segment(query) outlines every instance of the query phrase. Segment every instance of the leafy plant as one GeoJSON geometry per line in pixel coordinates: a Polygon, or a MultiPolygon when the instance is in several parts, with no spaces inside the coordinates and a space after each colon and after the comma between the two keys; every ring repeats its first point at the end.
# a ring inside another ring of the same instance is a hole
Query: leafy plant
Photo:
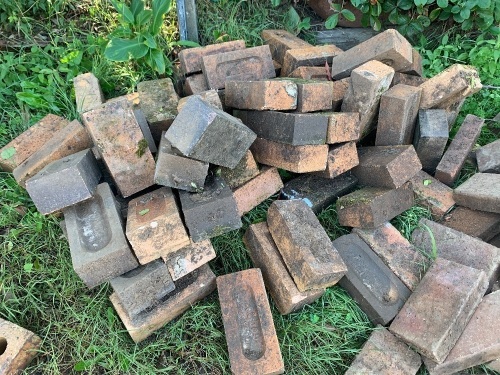
{"type": "Polygon", "coordinates": [[[325,27],[328,29],[332,29],[336,27],[338,23],[340,15],[342,15],[346,20],[351,21],[355,21],[355,16],[350,10],[343,8],[344,4],[343,0],[342,4],[338,3],[333,3],[333,1],[330,5],[334,13],[328,17],[326,21],[325,22],[325,27]]]}
{"type": "Polygon", "coordinates": [[[159,45],[159,37],[164,15],[172,9],[170,0],[153,0],[151,9],[146,9],[143,0],[132,0],[130,7],[124,3],[117,0],[111,0],[113,6],[119,14],[119,20],[121,25],[112,33],[112,38],[109,42],[105,50],[105,57],[112,61],[123,62],[133,59],[144,62],[160,74],[164,74],[166,70],[171,71],[171,62],[164,54],[159,45]]]}
{"type": "Polygon", "coordinates": [[[310,17],[307,17],[301,20],[300,16],[299,15],[293,6],[290,6],[286,16],[286,22],[289,29],[294,30],[295,34],[299,34],[301,31],[305,30],[309,30],[311,26],[310,21],[310,17]]]}

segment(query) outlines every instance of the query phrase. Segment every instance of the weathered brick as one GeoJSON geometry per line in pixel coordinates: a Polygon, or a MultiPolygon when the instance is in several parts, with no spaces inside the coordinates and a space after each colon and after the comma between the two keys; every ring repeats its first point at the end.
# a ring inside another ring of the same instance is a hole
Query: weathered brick
{"type": "Polygon", "coordinates": [[[82,120],[104,160],[120,192],[124,197],[129,196],[153,185],[155,165],[154,160],[141,131],[129,102],[124,99],[119,101],[107,103],[97,108],[82,114],[82,120]]]}
{"type": "Polygon", "coordinates": [[[489,212],[500,213],[500,174],[484,173],[476,173],[454,190],[454,198],[457,204],[466,207],[477,210],[489,212]]]}
{"type": "Polygon", "coordinates": [[[231,190],[222,178],[209,176],[205,184],[204,191],[197,193],[189,193],[184,191],[180,191],[180,199],[186,225],[188,228],[190,236],[194,242],[197,242],[220,235],[229,231],[240,228],[242,225],[235,200],[231,190]]]}
{"type": "Polygon", "coordinates": [[[268,210],[267,221],[269,230],[298,289],[302,292],[313,289],[321,289],[336,284],[348,270],[337,251],[333,246],[328,236],[313,212],[303,200],[289,200],[287,201],[274,201],[268,210]]]}
{"type": "Polygon", "coordinates": [[[486,367],[491,370],[495,371],[500,372],[500,358],[499,358],[495,360],[486,364],[486,367]]]}
{"type": "Polygon", "coordinates": [[[269,46],[265,45],[245,49],[205,56],[202,59],[203,72],[207,83],[210,89],[224,89],[226,81],[239,80],[243,81],[248,80],[261,80],[275,77],[275,71],[269,46]]]}
{"type": "Polygon", "coordinates": [[[434,173],[435,169],[439,163],[447,143],[449,135],[448,124],[445,111],[441,109],[434,109],[430,110],[420,110],[419,112],[417,125],[415,131],[413,143],[418,156],[422,164],[422,169],[429,173],[434,173]]]}
{"type": "Polygon", "coordinates": [[[326,178],[334,178],[354,168],[359,164],[358,155],[355,142],[346,142],[348,143],[337,144],[329,146],[326,170],[320,172],[316,172],[317,175],[326,178]]]}
{"type": "Polygon", "coordinates": [[[435,76],[429,79],[420,86],[422,89],[420,108],[425,109],[434,108],[439,106],[448,101],[452,98],[454,103],[480,90],[482,87],[478,74],[475,68],[459,64],[454,64],[435,76]]]}
{"type": "Polygon", "coordinates": [[[358,179],[360,184],[365,185],[378,187],[397,188],[401,186],[421,170],[422,166],[413,146],[411,145],[398,145],[394,146],[379,146],[363,147],[358,149],[359,165],[352,170],[358,179]]]}
{"type": "Polygon", "coordinates": [[[402,235],[394,226],[388,222],[375,229],[364,229],[354,228],[353,233],[357,234],[362,240],[366,242],[369,246],[406,286],[409,290],[413,291],[420,281],[426,267],[430,262],[411,244],[402,235]]]}
{"type": "Polygon", "coordinates": [[[20,375],[27,366],[38,353],[42,340],[32,332],[0,317],[0,373],[8,375],[20,375]]]}
{"type": "Polygon", "coordinates": [[[130,201],[128,208],[128,212],[126,226],[126,235],[132,247],[137,258],[141,264],[145,264],[161,257],[164,257],[189,244],[190,240],[183,225],[175,199],[171,189],[167,187],[163,187],[138,197],[130,201]]]}
{"type": "Polygon", "coordinates": [[[332,243],[339,253],[347,267],[347,272],[343,278],[339,281],[339,285],[344,288],[359,305],[373,323],[385,325],[389,323],[399,311],[411,293],[398,277],[393,273],[358,235],[351,233],[340,237],[333,241],[332,243]]]}
{"type": "Polygon", "coordinates": [[[239,111],[234,114],[241,119],[243,123],[256,133],[258,137],[277,142],[289,144],[294,146],[307,145],[320,145],[325,144],[328,124],[328,117],[320,114],[310,114],[290,113],[271,111],[239,111]]]}
{"type": "Polygon", "coordinates": [[[141,129],[143,135],[148,145],[149,150],[153,153],[157,153],[157,149],[155,141],[153,138],[149,125],[145,116],[142,110],[138,109],[134,109],[134,115],[141,129]]]}
{"type": "Polygon", "coordinates": [[[411,44],[398,32],[394,29],[389,29],[381,33],[336,56],[332,62],[332,78],[337,80],[349,76],[353,70],[371,60],[377,60],[391,67],[396,71],[402,71],[411,67],[413,59],[413,52],[411,44]]]}
{"type": "Polygon", "coordinates": [[[186,78],[183,84],[183,90],[185,95],[192,95],[199,94],[208,90],[209,90],[205,77],[202,73],[198,73],[200,74],[195,74],[190,76],[186,78]]]}
{"type": "Polygon", "coordinates": [[[171,79],[165,78],[163,79],[139,82],[137,87],[140,103],[140,108],[143,112],[150,126],[150,129],[154,139],[158,143],[161,136],[162,132],[167,130],[177,115],[177,107],[179,99],[171,79]]]}
{"type": "Polygon", "coordinates": [[[174,149],[166,138],[163,133],[160,143],[157,158],[154,180],[157,184],[191,192],[195,192],[203,188],[206,177],[208,173],[209,163],[196,160],[185,157],[174,149]]]}
{"type": "Polygon", "coordinates": [[[411,187],[415,195],[415,203],[428,208],[432,214],[434,218],[438,219],[442,217],[455,205],[455,201],[453,198],[453,190],[423,171],[420,171],[410,179],[411,187]]]}
{"type": "Polygon", "coordinates": [[[199,242],[191,242],[190,244],[163,258],[173,280],[175,281],[183,277],[197,269],[216,257],[216,253],[209,239],[199,242]]]}
{"type": "Polygon", "coordinates": [[[307,112],[313,112],[333,109],[332,108],[333,83],[330,81],[323,81],[307,80],[296,78],[287,78],[286,81],[290,81],[296,84],[297,88],[297,103],[296,112],[306,113],[307,112]]]}
{"type": "Polygon", "coordinates": [[[441,375],[454,374],[459,371],[491,361],[500,358],[500,319],[499,310],[500,312],[500,290],[484,297],[458,340],[446,359],[442,364],[438,364],[429,359],[424,359],[425,364],[431,375],[441,375]]]}
{"type": "Polygon", "coordinates": [[[445,152],[436,168],[435,178],[450,186],[456,181],[468,155],[471,151],[479,136],[485,120],[474,115],[468,114],[452,141],[445,152]]]}
{"type": "Polygon", "coordinates": [[[236,201],[239,215],[242,216],[279,191],[283,187],[283,183],[276,167],[264,167],[258,175],[249,181],[233,190],[233,195],[236,201]]]}
{"type": "Polygon", "coordinates": [[[410,86],[417,87],[427,80],[427,78],[422,77],[408,74],[399,72],[395,72],[393,80],[391,84],[391,86],[395,86],[399,84],[402,84],[410,86]]]}
{"type": "Polygon", "coordinates": [[[115,293],[111,294],[110,299],[116,311],[133,340],[137,343],[142,341],[148,337],[155,331],[183,313],[198,301],[204,298],[212,292],[216,288],[215,276],[207,264],[196,270],[175,282],[175,289],[171,292],[160,299],[154,307],[146,310],[134,317],[130,316],[127,311],[121,304],[115,293]]]}
{"type": "Polygon", "coordinates": [[[381,326],[377,326],[368,339],[344,375],[377,374],[410,375],[415,375],[420,367],[422,361],[419,355],[412,350],[403,342],[390,333],[387,329],[381,326]]]}
{"type": "Polygon", "coordinates": [[[115,200],[108,184],[104,183],[98,186],[94,197],[86,201],[67,208],[63,211],[67,229],[72,261],[74,270],[83,281],[87,287],[92,288],[137,267],[138,263],[127,242],[115,200]]]}
{"type": "Polygon", "coordinates": [[[389,89],[381,96],[375,144],[379,146],[390,145],[412,144],[413,134],[417,118],[421,92],[421,88],[399,84],[389,89]]]}
{"type": "Polygon", "coordinates": [[[231,370],[232,374],[284,374],[284,365],[264,284],[260,269],[249,269],[238,272],[217,277],[217,285],[230,361],[231,370]]]}
{"type": "Polygon", "coordinates": [[[463,233],[447,227],[433,221],[422,218],[419,222],[419,227],[412,232],[412,243],[419,248],[428,254],[436,254],[438,257],[462,264],[476,269],[484,271],[485,275],[491,286],[496,280],[500,274],[500,250],[494,246],[463,233]]]}
{"type": "Polygon", "coordinates": [[[101,176],[101,172],[93,155],[91,150],[87,149],[53,162],[48,165],[26,182],[26,188],[38,211],[43,214],[47,214],[55,212],[67,207],[91,198],[95,192],[101,176]]]}
{"type": "Polygon", "coordinates": [[[223,178],[232,189],[242,185],[253,178],[257,176],[260,172],[259,168],[253,156],[252,152],[249,149],[245,154],[241,160],[234,169],[223,167],[219,168],[217,172],[223,178]]]}
{"type": "Polygon", "coordinates": [[[136,268],[111,280],[110,283],[119,302],[131,317],[135,317],[147,309],[152,307],[166,295],[175,289],[174,283],[166,266],[162,260],[157,260],[136,268]]]}
{"type": "Polygon", "coordinates": [[[489,173],[500,173],[500,139],[483,146],[476,151],[476,155],[478,168],[480,172],[489,173]]]}
{"type": "Polygon", "coordinates": [[[245,49],[245,40],[237,40],[200,47],[184,49],[179,52],[179,59],[183,73],[188,74],[194,73],[202,71],[202,58],[204,56],[245,49]]]}
{"type": "Polygon", "coordinates": [[[297,99],[298,95],[297,86],[293,81],[287,80],[264,80],[262,81],[230,81],[226,82],[225,95],[225,102],[226,106],[240,109],[263,110],[292,110],[297,108],[297,99]]]}
{"type": "Polygon", "coordinates": [[[329,71],[326,67],[312,66],[300,66],[290,73],[289,77],[309,80],[324,81],[328,80],[328,75],[329,71]]]}
{"type": "Polygon", "coordinates": [[[265,44],[269,45],[273,59],[277,61],[278,63],[283,64],[285,54],[287,50],[312,47],[312,45],[303,40],[296,36],[285,30],[278,30],[269,29],[261,31],[261,36],[265,44]]]}
{"type": "Polygon", "coordinates": [[[412,62],[411,66],[401,72],[408,74],[421,77],[423,76],[423,69],[422,58],[418,51],[414,48],[412,50],[412,62]]]}
{"type": "Polygon", "coordinates": [[[484,272],[444,259],[438,258],[426,273],[417,287],[390,326],[390,331],[413,347],[421,354],[439,363],[443,362],[457,341],[478,305],[488,286],[484,272]]]}
{"type": "Polygon", "coordinates": [[[251,258],[254,266],[261,269],[265,284],[281,314],[285,315],[298,310],[307,304],[310,304],[323,295],[325,289],[311,290],[304,292],[299,291],[289,273],[277,247],[272,238],[266,223],[262,222],[257,224],[250,225],[245,234],[243,240],[251,258]]]}
{"type": "Polygon", "coordinates": [[[350,173],[346,173],[334,178],[324,178],[310,174],[304,174],[285,183],[284,187],[281,191],[280,199],[302,199],[316,214],[333,203],[339,197],[349,193],[354,189],[358,182],[357,178],[350,173]]]}
{"type": "Polygon", "coordinates": [[[105,102],[104,96],[101,89],[99,82],[97,78],[94,74],[90,73],[86,73],[84,74],[80,74],[73,79],[73,87],[74,85],[76,103],[78,112],[82,113],[87,111],[98,107],[105,102]]]}
{"type": "Polygon", "coordinates": [[[357,141],[360,137],[360,118],[359,113],[355,112],[353,113],[336,112],[328,114],[328,124],[326,142],[328,144],[333,144],[353,141],[357,141]]]}
{"type": "Polygon", "coordinates": [[[375,228],[382,225],[386,222],[410,208],[413,204],[413,193],[408,183],[397,189],[392,189],[368,187],[355,191],[338,199],[336,205],[340,225],[352,227],[367,228],[375,228]]]}
{"type": "MultiPolygon", "coordinates": [[[[222,110],[224,109],[220,98],[216,90],[206,90],[194,95],[200,96],[199,97],[210,105],[217,108],[222,110]]],[[[184,106],[187,101],[191,96],[186,96],[188,97],[181,98],[179,101],[177,108],[178,112],[182,111],[181,110],[184,106]]]]}
{"type": "Polygon", "coordinates": [[[356,68],[352,72],[349,86],[345,94],[341,107],[342,112],[360,112],[360,123],[361,135],[364,136],[371,131],[373,127],[372,123],[378,110],[381,95],[388,90],[394,74],[394,69],[378,61],[372,60],[356,68]]]}
{"type": "Polygon", "coordinates": [[[461,100],[455,102],[443,108],[445,111],[448,123],[448,126],[450,130],[453,126],[464,103],[465,103],[465,99],[461,99],[461,100]]]}
{"type": "Polygon", "coordinates": [[[52,114],[49,114],[33,125],[2,148],[0,150],[0,167],[7,172],[11,172],[40,148],[56,134],[66,126],[69,122],[68,120],[52,114]]]}
{"type": "Polygon", "coordinates": [[[73,154],[92,147],[93,145],[92,141],[86,130],[79,121],[74,120],[58,132],[39,149],[13,170],[13,174],[19,185],[25,187],[27,180],[35,175],[45,167],[56,160],[64,158],[73,154]]]}
{"type": "Polygon", "coordinates": [[[286,50],[282,66],[281,75],[283,77],[287,77],[297,68],[301,66],[325,66],[325,63],[331,64],[334,57],[344,52],[333,44],[332,45],[316,46],[286,50]]]}
{"type": "Polygon", "coordinates": [[[462,207],[457,207],[447,215],[441,223],[445,226],[461,232],[473,237],[477,237],[483,241],[487,242],[500,233],[500,214],[474,210],[462,207]]]}
{"type": "Polygon", "coordinates": [[[338,111],[341,109],[341,105],[348,89],[351,81],[351,77],[347,77],[338,81],[333,81],[333,87],[332,110],[334,111],[338,111]]]}
{"type": "Polygon", "coordinates": [[[328,153],[328,145],[304,145],[296,146],[275,142],[261,138],[257,138],[251,146],[251,150],[257,162],[297,173],[303,173],[317,171],[321,171],[326,168],[328,153]]]}
{"type": "Polygon", "coordinates": [[[238,119],[217,108],[211,106],[196,96],[192,96],[187,102],[166,133],[165,138],[185,156],[195,159],[231,168],[235,168],[257,136],[238,119]]]}

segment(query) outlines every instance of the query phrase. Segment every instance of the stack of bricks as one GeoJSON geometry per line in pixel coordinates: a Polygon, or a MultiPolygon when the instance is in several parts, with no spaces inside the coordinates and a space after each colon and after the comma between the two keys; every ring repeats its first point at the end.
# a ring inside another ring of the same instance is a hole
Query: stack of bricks
{"type": "Polygon", "coordinates": [[[266,291],[266,287],[281,315],[292,313],[322,297],[327,287],[338,284],[350,294],[377,327],[346,373],[397,373],[415,375],[423,360],[431,374],[448,374],[497,359],[489,365],[498,369],[500,350],[498,318],[500,291],[494,292],[500,271],[500,156],[495,142],[476,151],[479,173],[452,190],[485,122],[469,114],[447,148],[449,131],[465,98],[482,88],[476,73],[470,66],[454,65],[431,79],[422,78],[421,57],[396,30],[387,30],[344,52],[334,45],[314,46],[283,30],[263,30],[264,46],[246,48],[244,40],[183,50],[178,54],[184,80],[180,99],[170,78],[138,83],[137,93],[105,101],[96,77],[89,73],[74,78],[75,96],[82,123],[48,115],[1,150],[0,166],[25,186],[41,214],[62,212],[75,271],[90,289],[109,280],[114,291],[109,298],[134,342],[140,342],[217,288],[233,374],[285,372],[266,291]],[[270,205],[266,222],[249,225],[243,239],[255,268],[216,277],[207,263],[217,256],[209,239],[242,227],[241,217],[280,191],[279,199],[270,205]],[[389,221],[415,204],[426,206],[435,221],[422,219],[409,242],[389,221]],[[353,231],[331,241],[315,215],[329,207],[336,208],[340,225],[353,231]],[[299,175],[283,184],[278,169],[299,175]]]}

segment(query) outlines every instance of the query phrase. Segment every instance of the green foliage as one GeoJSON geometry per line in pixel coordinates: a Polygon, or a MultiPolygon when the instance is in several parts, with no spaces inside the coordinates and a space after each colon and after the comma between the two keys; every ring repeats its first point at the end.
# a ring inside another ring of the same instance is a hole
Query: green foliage
{"type": "Polygon", "coordinates": [[[287,15],[286,21],[288,29],[293,31],[296,35],[300,33],[301,31],[305,30],[309,30],[311,26],[310,21],[310,17],[307,17],[301,20],[300,16],[299,15],[293,6],[290,6],[288,10],[287,15]]]}
{"type": "Polygon", "coordinates": [[[28,32],[31,28],[33,20],[48,19],[52,18],[66,9],[68,4],[69,0],[54,0],[50,1],[44,0],[7,0],[3,1],[0,1],[0,23],[5,30],[14,30],[28,32]]]}
{"type": "Polygon", "coordinates": [[[171,9],[171,4],[170,0],[153,0],[151,9],[146,9],[143,0],[132,0],[130,7],[123,3],[116,0],[110,0],[119,15],[120,26],[113,31],[112,36],[105,50],[105,57],[112,61],[123,62],[133,59],[134,60],[143,61],[150,67],[162,75],[166,72],[170,75],[172,72],[172,64],[170,60],[166,58],[159,44],[159,37],[164,15],[168,13],[171,9]]]}
{"type": "Polygon", "coordinates": [[[339,17],[342,16],[347,20],[351,22],[355,20],[355,16],[350,10],[343,8],[344,2],[341,3],[343,4],[337,3],[332,3],[331,6],[332,11],[333,9],[333,14],[329,16],[325,22],[325,27],[328,29],[332,29],[336,27],[338,23],[339,17]]]}

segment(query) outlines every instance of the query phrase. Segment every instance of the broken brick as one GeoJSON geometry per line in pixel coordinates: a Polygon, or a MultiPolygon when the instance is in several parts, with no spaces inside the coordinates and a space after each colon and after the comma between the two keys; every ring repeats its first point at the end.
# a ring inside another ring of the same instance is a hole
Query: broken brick
{"type": "Polygon", "coordinates": [[[251,150],[257,162],[297,173],[302,173],[325,170],[327,162],[328,152],[328,145],[302,145],[296,146],[275,142],[261,138],[257,138],[251,146],[251,150]]]}
{"type": "Polygon", "coordinates": [[[421,77],[423,76],[423,66],[422,57],[419,53],[414,47],[412,50],[412,62],[411,66],[402,71],[402,72],[407,74],[416,76],[421,77]]]}
{"type": "MultiPolygon", "coordinates": [[[[210,105],[217,108],[222,110],[224,109],[220,98],[216,90],[206,90],[194,95],[200,96],[199,97],[210,105]]],[[[177,108],[177,109],[179,113],[187,101],[191,96],[186,96],[188,97],[181,98],[179,101],[177,108]]]]}
{"type": "Polygon", "coordinates": [[[266,45],[212,55],[202,56],[202,62],[203,70],[209,89],[224,89],[226,81],[231,81],[238,80],[242,81],[249,80],[259,80],[273,78],[275,77],[275,71],[269,46],[266,45]]]}
{"type": "Polygon", "coordinates": [[[251,151],[249,149],[236,167],[232,169],[224,167],[219,168],[216,174],[220,174],[232,189],[242,185],[253,178],[259,175],[260,171],[251,151]]]}
{"type": "Polygon", "coordinates": [[[303,40],[289,32],[284,30],[278,30],[268,29],[261,32],[261,36],[265,44],[269,45],[271,52],[273,60],[276,60],[279,64],[283,64],[284,58],[286,51],[292,49],[305,48],[312,47],[312,45],[303,40]]]}
{"type": "Polygon", "coordinates": [[[427,207],[430,211],[434,218],[441,218],[455,205],[455,201],[453,198],[453,190],[449,187],[423,171],[420,171],[410,179],[411,187],[413,189],[415,196],[415,203],[421,206],[427,207]]]}
{"type": "Polygon", "coordinates": [[[175,199],[171,189],[167,187],[162,187],[146,194],[140,196],[130,201],[128,207],[128,212],[126,224],[126,235],[140,264],[145,264],[161,257],[165,257],[190,243],[189,238],[183,225],[175,199]]]}
{"type": "Polygon", "coordinates": [[[336,284],[348,270],[337,251],[332,245],[331,241],[313,212],[303,200],[290,200],[288,201],[274,201],[268,210],[267,221],[269,230],[298,289],[302,292],[313,289],[321,289],[336,284]]]}
{"type": "Polygon", "coordinates": [[[352,78],[348,77],[337,81],[333,81],[333,87],[332,110],[334,111],[338,111],[341,109],[341,105],[342,103],[346,93],[350,85],[351,79],[352,78]]]}
{"type": "Polygon", "coordinates": [[[340,225],[352,227],[367,228],[375,228],[381,225],[410,208],[413,204],[413,193],[408,183],[396,189],[392,189],[368,187],[355,191],[338,199],[336,205],[340,225]]]}
{"type": "Polygon", "coordinates": [[[268,229],[267,224],[264,222],[250,225],[245,234],[243,240],[251,258],[254,266],[260,268],[264,279],[265,284],[281,314],[285,315],[298,310],[305,305],[313,302],[324,294],[324,289],[312,290],[304,292],[299,291],[289,273],[277,247],[268,229]]]}
{"type": "Polygon", "coordinates": [[[80,114],[87,111],[98,107],[105,102],[105,101],[99,82],[97,78],[94,74],[90,73],[86,73],[84,74],[80,74],[73,79],[73,83],[74,87],[77,110],[80,114]]]}
{"type": "Polygon", "coordinates": [[[326,143],[329,144],[344,143],[342,142],[357,141],[360,137],[360,118],[359,113],[355,112],[355,113],[336,112],[334,113],[328,113],[328,123],[326,143]]]}
{"type": "Polygon", "coordinates": [[[485,173],[500,173],[500,139],[483,146],[476,151],[477,164],[479,171],[485,173]]]}
{"type": "Polygon", "coordinates": [[[348,143],[337,144],[329,146],[329,150],[328,155],[326,169],[320,172],[316,172],[316,175],[327,178],[334,178],[354,168],[359,164],[358,153],[355,142],[346,142],[348,143]]]}
{"type": "Polygon", "coordinates": [[[293,81],[287,80],[265,80],[261,81],[230,81],[226,82],[225,95],[225,106],[241,109],[262,110],[292,110],[297,108],[297,96],[298,98],[297,86],[293,81]]]}
{"type": "Polygon", "coordinates": [[[303,48],[291,49],[286,51],[283,61],[281,73],[281,77],[287,77],[297,68],[301,66],[325,66],[325,63],[331,64],[334,57],[342,53],[342,50],[334,45],[326,45],[322,46],[312,46],[303,48]]]}
{"type": "Polygon", "coordinates": [[[459,338],[481,300],[488,286],[484,272],[476,269],[443,259],[438,258],[428,270],[417,287],[393,321],[389,328],[391,332],[413,347],[421,354],[439,363],[443,362],[459,338]]]}
{"type": "Polygon", "coordinates": [[[209,90],[205,77],[202,73],[198,73],[200,74],[195,74],[190,76],[185,79],[183,86],[183,90],[185,95],[194,95],[199,94],[208,90],[209,90]]]}
{"type": "Polygon", "coordinates": [[[173,280],[175,281],[183,277],[197,269],[216,257],[216,253],[209,239],[198,242],[191,242],[190,244],[163,258],[173,280]]]}
{"type": "Polygon", "coordinates": [[[232,374],[246,374],[253,373],[265,375],[284,373],[284,365],[264,284],[260,269],[249,269],[217,277],[217,286],[222,313],[225,334],[228,348],[231,370],[232,374]]]}

